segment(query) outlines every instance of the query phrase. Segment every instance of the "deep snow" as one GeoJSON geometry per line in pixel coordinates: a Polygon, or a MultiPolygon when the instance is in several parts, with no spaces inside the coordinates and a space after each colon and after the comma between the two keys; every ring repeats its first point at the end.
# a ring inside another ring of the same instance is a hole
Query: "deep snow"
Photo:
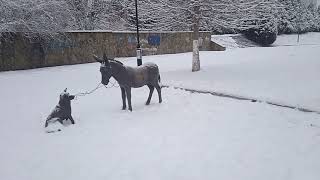
{"type": "MultiPolygon", "coordinates": [[[[59,94],[67,87],[71,93],[83,92],[94,88],[100,80],[99,63],[79,65],[45,68],[32,70],[0,73],[0,115],[0,178],[7,180],[31,179],[36,180],[67,179],[71,180],[92,179],[228,179],[277,179],[316,180],[320,178],[320,115],[313,113],[303,113],[298,111],[272,106],[262,103],[256,103],[187,92],[170,88],[163,88],[163,104],[157,104],[157,93],[155,92],[150,106],[144,106],[149,88],[134,89],[132,93],[133,112],[122,111],[120,90],[116,88],[101,88],[91,95],[80,97],[72,102],[73,114],[76,124],[64,128],[62,132],[51,134],[44,133],[44,120],[57,103],[59,94]]],[[[191,74],[191,53],[144,57],[144,62],[153,61],[159,65],[163,84],[218,91],[305,106],[320,110],[320,86],[318,82],[320,61],[317,59],[320,46],[290,46],[267,48],[254,48],[234,49],[223,52],[200,52],[202,71],[191,74]]],[[[126,64],[135,65],[135,58],[118,58],[126,64]]]]}

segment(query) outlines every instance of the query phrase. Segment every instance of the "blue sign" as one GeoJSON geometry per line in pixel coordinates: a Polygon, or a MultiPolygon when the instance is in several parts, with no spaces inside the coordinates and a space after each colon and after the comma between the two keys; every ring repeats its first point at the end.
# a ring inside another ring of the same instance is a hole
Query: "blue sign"
{"type": "Polygon", "coordinates": [[[149,35],[148,40],[148,44],[152,46],[159,46],[160,44],[160,36],[158,35],[149,35]]]}

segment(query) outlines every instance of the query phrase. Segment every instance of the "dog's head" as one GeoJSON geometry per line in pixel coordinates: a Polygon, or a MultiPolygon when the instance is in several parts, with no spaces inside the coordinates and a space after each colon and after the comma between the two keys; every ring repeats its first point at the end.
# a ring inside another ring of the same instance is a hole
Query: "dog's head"
{"type": "Polygon", "coordinates": [[[60,99],[59,102],[66,103],[68,103],[76,97],[74,95],[70,95],[67,91],[67,87],[60,95],[60,99]]]}

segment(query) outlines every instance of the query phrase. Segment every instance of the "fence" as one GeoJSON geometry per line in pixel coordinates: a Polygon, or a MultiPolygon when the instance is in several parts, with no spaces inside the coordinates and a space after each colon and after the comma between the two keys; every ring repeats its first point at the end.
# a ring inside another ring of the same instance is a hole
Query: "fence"
{"type": "MultiPolygon", "coordinates": [[[[25,38],[19,33],[11,34],[10,38],[1,38],[0,43],[0,71],[27,69],[52,66],[94,62],[92,54],[101,55],[106,52],[111,57],[125,57],[136,56],[136,32],[112,32],[92,31],[88,32],[84,31],[73,31],[71,32],[67,32],[63,38],[59,38],[48,41],[38,40],[31,41],[25,38]]],[[[141,46],[143,49],[143,55],[170,54],[175,53],[192,52],[192,32],[141,32],[140,38],[141,46]]],[[[226,49],[211,41],[211,32],[200,32],[200,50],[205,51],[221,51],[226,49]]]]}

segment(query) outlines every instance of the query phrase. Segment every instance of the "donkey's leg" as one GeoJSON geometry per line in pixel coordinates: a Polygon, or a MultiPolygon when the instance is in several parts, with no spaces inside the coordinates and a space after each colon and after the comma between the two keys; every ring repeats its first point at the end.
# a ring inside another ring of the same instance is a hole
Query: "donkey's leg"
{"type": "Polygon", "coordinates": [[[158,83],[155,87],[158,93],[159,101],[160,104],[162,102],[161,89],[160,85],[158,83]]]}
{"type": "Polygon", "coordinates": [[[121,87],[122,101],[123,103],[122,110],[125,110],[126,108],[126,95],[125,88],[123,88],[121,87]]]}
{"type": "Polygon", "coordinates": [[[154,86],[150,85],[148,85],[149,89],[150,89],[149,96],[147,100],[146,105],[149,105],[151,100],[154,89],[154,86]]]}
{"type": "Polygon", "coordinates": [[[131,88],[129,87],[130,88],[125,88],[127,98],[128,102],[129,110],[132,111],[131,98],[131,88]]]}

